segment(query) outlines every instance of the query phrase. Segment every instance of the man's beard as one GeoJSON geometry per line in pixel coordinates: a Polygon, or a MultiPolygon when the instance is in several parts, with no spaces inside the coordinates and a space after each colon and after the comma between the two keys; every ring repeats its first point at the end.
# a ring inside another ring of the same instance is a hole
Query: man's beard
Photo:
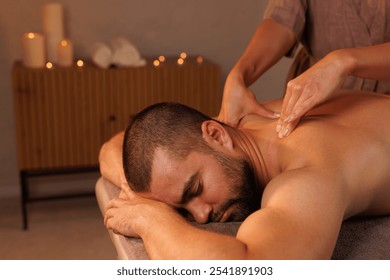
{"type": "Polygon", "coordinates": [[[234,159],[222,153],[214,152],[214,156],[221,165],[226,176],[231,183],[228,187],[231,194],[238,194],[227,200],[217,211],[210,214],[209,221],[213,222],[221,218],[224,212],[229,208],[233,206],[235,208],[226,221],[242,221],[252,213],[260,208],[261,197],[263,188],[256,184],[256,178],[253,170],[246,160],[234,159]]]}

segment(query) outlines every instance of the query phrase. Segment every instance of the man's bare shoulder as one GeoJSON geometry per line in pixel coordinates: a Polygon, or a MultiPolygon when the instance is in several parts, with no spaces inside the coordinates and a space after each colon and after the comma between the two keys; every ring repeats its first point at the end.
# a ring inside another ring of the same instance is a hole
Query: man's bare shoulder
{"type": "MultiPolygon", "coordinates": [[[[319,112],[325,112],[341,114],[355,114],[362,115],[363,112],[367,112],[371,111],[377,113],[387,113],[390,105],[390,96],[382,94],[362,92],[350,91],[343,90],[334,98],[324,103],[319,105],[308,112],[308,115],[315,114],[319,112]]],[[[367,117],[367,115],[363,115],[363,117],[367,117]]]]}
{"type": "Polygon", "coordinates": [[[342,188],[337,188],[337,182],[334,178],[335,174],[323,172],[320,168],[301,168],[284,173],[274,178],[266,187],[262,201],[262,208],[247,218],[239,229],[237,237],[252,247],[259,246],[266,249],[267,257],[285,256],[285,258],[312,258],[330,258],[347,205],[342,188]],[[272,243],[272,247],[266,246],[272,243]]]}
{"type": "MultiPolygon", "coordinates": [[[[367,124],[373,127],[378,127],[385,123],[390,117],[390,96],[382,94],[348,90],[341,90],[336,93],[334,98],[323,103],[315,107],[305,114],[301,119],[300,125],[301,127],[305,120],[321,119],[329,124],[344,124],[349,127],[357,127],[361,128],[363,124],[367,124]]],[[[274,120],[253,114],[247,116],[241,120],[240,128],[244,128],[248,127],[252,129],[267,123],[272,123],[274,120]]],[[[277,99],[262,104],[267,108],[275,112],[280,112],[283,101],[282,99],[277,99]]],[[[389,130],[388,132],[390,136],[390,126],[389,130]]]]}

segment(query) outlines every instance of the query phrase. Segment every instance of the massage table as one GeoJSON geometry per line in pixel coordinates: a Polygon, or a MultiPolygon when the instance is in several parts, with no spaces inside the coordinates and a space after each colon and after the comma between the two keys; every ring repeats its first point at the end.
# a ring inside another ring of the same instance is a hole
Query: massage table
{"type": "MultiPolygon", "coordinates": [[[[390,215],[383,217],[363,217],[348,219],[342,225],[335,249],[332,258],[338,260],[344,259],[359,260],[390,260],[390,215]]],[[[126,237],[122,235],[114,233],[112,230],[108,230],[110,236],[117,253],[117,258],[121,260],[145,260],[149,259],[143,244],[142,239],[126,237]]],[[[99,178],[95,187],[97,201],[101,211],[104,216],[108,202],[119,195],[121,189],[103,178],[99,178]]],[[[211,223],[203,225],[195,225],[205,229],[231,235],[235,235],[240,225],[239,221],[230,223],[211,223]]]]}

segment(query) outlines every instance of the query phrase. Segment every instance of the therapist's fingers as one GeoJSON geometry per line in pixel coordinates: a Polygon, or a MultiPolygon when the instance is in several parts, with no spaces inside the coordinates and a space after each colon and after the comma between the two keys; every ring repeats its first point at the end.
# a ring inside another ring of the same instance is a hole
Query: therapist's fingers
{"type": "Polygon", "coordinates": [[[278,135],[279,138],[283,138],[289,136],[299,123],[299,119],[288,123],[283,124],[279,130],[278,135]]]}
{"type": "Polygon", "coordinates": [[[276,132],[278,133],[279,137],[284,134],[283,131],[285,130],[286,120],[291,114],[297,101],[299,100],[301,87],[299,85],[295,85],[291,80],[287,85],[285,96],[283,100],[281,112],[279,120],[276,127],[276,132]]]}
{"type": "Polygon", "coordinates": [[[283,101],[281,114],[281,118],[280,118],[282,122],[286,121],[286,118],[290,116],[294,109],[297,103],[301,97],[302,95],[302,87],[301,85],[297,85],[293,83],[290,81],[287,86],[286,94],[283,101]]]}
{"type": "Polygon", "coordinates": [[[285,117],[284,121],[289,122],[294,121],[300,118],[316,105],[317,105],[318,100],[316,100],[316,97],[318,97],[318,88],[315,86],[305,86],[298,99],[289,113],[285,117]]]}
{"type": "Polygon", "coordinates": [[[256,102],[256,103],[253,104],[252,113],[268,118],[275,119],[280,117],[280,113],[278,113],[268,109],[261,104],[256,102]]]}
{"type": "Polygon", "coordinates": [[[226,105],[221,108],[219,115],[215,119],[219,121],[229,125],[233,127],[237,127],[240,123],[241,119],[248,115],[253,114],[259,115],[263,117],[274,119],[280,117],[280,114],[269,109],[264,106],[256,101],[253,94],[249,96],[244,96],[245,101],[241,101],[240,100],[241,104],[237,104],[233,102],[233,104],[226,105]]]}

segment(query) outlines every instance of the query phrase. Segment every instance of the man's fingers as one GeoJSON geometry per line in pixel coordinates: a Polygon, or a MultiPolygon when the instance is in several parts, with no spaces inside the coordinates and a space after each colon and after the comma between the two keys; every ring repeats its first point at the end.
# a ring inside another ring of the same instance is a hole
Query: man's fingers
{"type": "Polygon", "coordinates": [[[108,226],[108,220],[113,217],[113,208],[109,208],[111,209],[107,209],[105,213],[104,220],[104,224],[107,228],[108,226]]]}

